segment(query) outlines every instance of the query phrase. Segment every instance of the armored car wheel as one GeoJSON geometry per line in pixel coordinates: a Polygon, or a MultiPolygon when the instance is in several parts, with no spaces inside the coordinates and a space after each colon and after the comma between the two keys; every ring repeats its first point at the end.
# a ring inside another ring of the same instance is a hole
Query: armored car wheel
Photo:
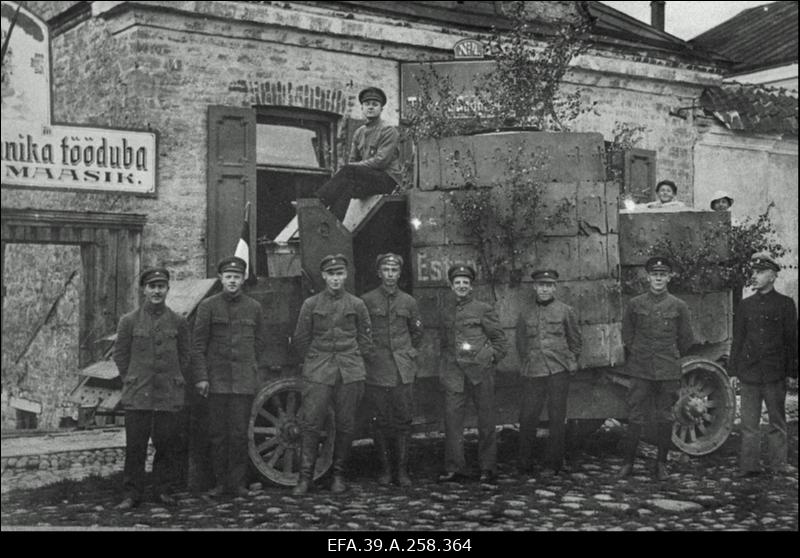
{"type": "MultiPolygon", "coordinates": [[[[274,483],[285,486],[293,486],[298,483],[299,476],[301,432],[300,417],[300,410],[302,402],[302,381],[298,378],[284,378],[270,383],[260,390],[253,401],[248,428],[248,451],[251,461],[259,473],[274,483]]],[[[335,433],[334,412],[330,407],[318,451],[314,474],[315,479],[324,475],[331,466],[335,433]]]]}
{"type": "Polygon", "coordinates": [[[673,424],[672,441],[680,449],[690,455],[704,455],[712,452],[722,446],[732,430],[736,405],[735,393],[725,370],[717,363],[699,358],[688,358],[682,362],[682,377],[678,400],[673,408],[676,419],[673,424]]]}

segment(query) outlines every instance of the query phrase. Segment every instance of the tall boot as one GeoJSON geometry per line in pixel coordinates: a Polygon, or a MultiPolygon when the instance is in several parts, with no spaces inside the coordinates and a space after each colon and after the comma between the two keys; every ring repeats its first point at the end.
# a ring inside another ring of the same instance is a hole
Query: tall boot
{"type": "Polygon", "coordinates": [[[671,445],[672,423],[659,423],[657,426],[657,447],[658,445],[657,459],[654,471],[654,478],[659,481],[663,481],[669,479],[669,472],[667,466],[668,452],[671,445]]]}
{"type": "Polygon", "coordinates": [[[624,478],[629,476],[633,473],[635,457],[642,431],[642,425],[638,424],[629,424],[624,447],[624,463],[616,474],[617,478],[624,478]]]}
{"type": "Polygon", "coordinates": [[[347,491],[347,485],[344,479],[346,468],[346,464],[352,442],[352,434],[344,434],[337,432],[334,444],[333,467],[333,478],[331,486],[331,491],[335,493],[341,493],[347,491]]]}
{"type": "Polygon", "coordinates": [[[374,435],[375,448],[379,458],[379,462],[381,467],[381,471],[378,477],[378,483],[381,485],[387,485],[391,483],[392,475],[391,466],[386,436],[384,431],[376,428],[374,435]]]}
{"type": "Polygon", "coordinates": [[[300,474],[298,483],[292,491],[292,495],[299,496],[308,493],[311,488],[313,480],[314,470],[317,454],[318,441],[316,436],[308,433],[304,433],[301,443],[300,470],[300,474]]]}
{"type": "Polygon", "coordinates": [[[397,434],[396,442],[398,473],[397,479],[398,483],[401,487],[410,487],[412,482],[408,474],[409,440],[408,433],[402,432],[397,434]]]}

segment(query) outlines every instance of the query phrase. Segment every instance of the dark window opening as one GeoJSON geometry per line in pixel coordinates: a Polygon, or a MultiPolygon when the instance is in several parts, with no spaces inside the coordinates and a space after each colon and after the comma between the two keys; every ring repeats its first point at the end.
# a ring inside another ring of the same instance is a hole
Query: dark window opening
{"type": "Polygon", "coordinates": [[[16,428],[19,430],[32,430],[38,428],[38,415],[32,412],[19,409],[16,409],[16,428]]]}
{"type": "MultiPolygon", "coordinates": [[[[336,159],[335,138],[338,115],[305,109],[293,109],[282,107],[257,107],[256,148],[257,174],[257,238],[261,244],[271,242],[297,214],[291,202],[303,197],[313,197],[316,191],[333,173],[336,159]]],[[[267,258],[257,258],[257,275],[268,275],[267,258]]]]}

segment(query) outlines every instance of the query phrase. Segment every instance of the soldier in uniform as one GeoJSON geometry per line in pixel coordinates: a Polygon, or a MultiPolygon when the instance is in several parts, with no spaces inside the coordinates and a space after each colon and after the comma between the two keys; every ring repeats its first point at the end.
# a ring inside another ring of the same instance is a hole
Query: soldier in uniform
{"type": "Polygon", "coordinates": [[[465,406],[468,398],[472,399],[478,414],[480,482],[493,482],[495,477],[497,446],[496,434],[495,377],[495,366],[507,353],[507,341],[496,312],[491,305],[474,299],[472,295],[475,270],[467,265],[454,265],[447,271],[453,295],[439,317],[441,357],[440,377],[445,393],[445,473],[439,477],[439,482],[460,481],[466,479],[463,434],[465,406]]]}
{"type": "Polygon", "coordinates": [[[742,438],[738,476],[754,476],[760,474],[760,419],[763,400],[766,405],[769,421],[769,430],[767,436],[767,467],[774,472],[790,472],[787,462],[787,432],[785,404],[787,378],[798,378],[797,331],[797,314],[794,302],[791,298],[777,292],[773,287],[780,267],[767,252],[753,254],[751,261],[755,294],[743,300],[735,313],[731,361],[731,374],[739,378],[741,394],[742,438]]]}
{"type": "Polygon", "coordinates": [[[519,468],[522,473],[529,473],[531,469],[531,452],[541,411],[547,398],[550,433],[545,463],[557,474],[562,469],[565,450],[565,429],[567,400],[570,375],[578,370],[578,358],[582,349],[582,338],[576,314],[573,308],[555,298],[556,284],[559,276],[555,270],[538,270],[531,275],[536,296],[535,304],[519,315],[516,328],[516,344],[521,365],[522,393],[520,408],[520,443],[519,468]]]}
{"type": "Polygon", "coordinates": [[[265,324],[261,306],[256,300],[242,293],[246,267],[245,260],[234,256],[221,260],[218,265],[218,272],[223,291],[204,300],[198,307],[193,336],[193,355],[196,372],[196,388],[199,394],[209,400],[209,431],[212,455],[212,464],[216,485],[207,495],[214,497],[226,492],[239,496],[247,495],[246,483],[247,463],[247,428],[252,400],[258,386],[258,361],[265,348],[265,324]]]}
{"type": "Polygon", "coordinates": [[[344,478],[347,460],[355,429],[356,412],[364,391],[365,370],[364,359],[372,354],[371,324],[369,314],[363,301],[345,290],[348,260],[341,254],[325,256],[320,263],[320,271],[326,283],[326,290],[305,300],[300,311],[294,335],[294,345],[304,361],[302,374],[304,382],[302,407],[300,412],[303,431],[301,446],[300,478],[292,493],[302,495],[308,493],[312,481],[320,436],[323,430],[328,407],[332,402],[335,410],[336,426],[333,461],[333,479],[331,490],[336,493],[344,492],[347,488],[344,478]]]}
{"type": "Polygon", "coordinates": [[[638,443],[645,425],[649,423],[656,423],[658,452],[654,475],[657,480],[665,480],[669,477],[666,463],[671,442],[672,424],[672,408],[677,398],[681,374],[678,358],[686,354],[694,342],[689,310],[686,303],[668,292],[667,288],[672,275],[672,264],[667,257],[653,257],[648,259],[645,266],[648,276],[649,289],[647,293],[632,298],[625,309],[622,325],[622,339],[626,355],[626,373],[632,377],[628,395],[629,423],[625,446],[624,464],[617,473],[620,479],[632,474],[638,443]]]}
{"type": "Polygon", "coordinates": [[[178,469],[180,429],[179,411],[184,407],[184,385],[190,374],[190,349],[189,328],[186,320],[167,307],[165,302],[169,287],[170,274],[164,267],[148,268],[141,274],[139,283],[144,295],[144,304],[134,311],[123,316],[119,322],[113,356],[123,382],[121,403],[125,410],[126,449],[124,472],[125,499],[116,507],[123,510],[138,506],[143,498],[148,439],[152,439],[155,450],[153,465],[156,499],[167,506],[176,502],[169,493],[170,482],[174,482],[178,469]]]}
{"type": "Polygon", "coordinates": [[[362,296],[370,315],[375,353],[366,361],[367,367],[365,401],[375,422],[374,438],[381,465],[381,473],[377,482],[384,485],[391,483],[392,473],[387,440],[393,440],[397,467],[397,483],[405,487],[412,485],[407,471],[408,459],[408,441],[413,415],[413,385],[417,371],[417,350],[422,341],[422,326],[416,299],[397,288],[403,264],[403,257],[392,253],[378,255],[376,265],[382,285],[362,296]]]}
{"type": "Polygon", "coordinates": [[[344,219],[351,198],[362,198],[379,194],[390,194],[402,180],[402,171],[400,166],[399,135],[398,129],[381,119],[381,114],[387,102],[386,94],[378,87],[368,87],[360,92],[358,98],[367,123],[356,130],[350,151],[348,164],[344,166],[327,182],[320,187],[316,195],[340,220],[344,219]]]}

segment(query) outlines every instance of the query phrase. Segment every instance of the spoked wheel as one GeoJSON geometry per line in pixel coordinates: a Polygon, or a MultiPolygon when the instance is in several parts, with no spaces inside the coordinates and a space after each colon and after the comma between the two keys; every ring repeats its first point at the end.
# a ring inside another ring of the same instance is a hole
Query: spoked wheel
{"type": "Polygon", "coordinates": [[[697,358],[691,358],[682,362],[682,377],[678,400],[673,408],[676,420],[673,424],[672,441],[680,449],[690,455],[705,455],[719,448],[727,439],[732,429],[734,419],[736,402],[734,390],[724,369],[718,364],[708,360],[697,358]]]}
{"type": "MultiPolygon", "coordinates": [[[[302,380],[295,378],[285,378],[266,385],[255,397],[251,411],[248,429],[248,450],[251,461],[260,473],[274,483],[285,486],[293,486],[298,483],[302,434],[300,420],[300,411],[302,400],[302,380]]],[[[315,479],[324,475],[331,466],[335,434],[334,413],[332,407],[328,412],[323,435],[320,440],[314,474],[315,479]]]]}

